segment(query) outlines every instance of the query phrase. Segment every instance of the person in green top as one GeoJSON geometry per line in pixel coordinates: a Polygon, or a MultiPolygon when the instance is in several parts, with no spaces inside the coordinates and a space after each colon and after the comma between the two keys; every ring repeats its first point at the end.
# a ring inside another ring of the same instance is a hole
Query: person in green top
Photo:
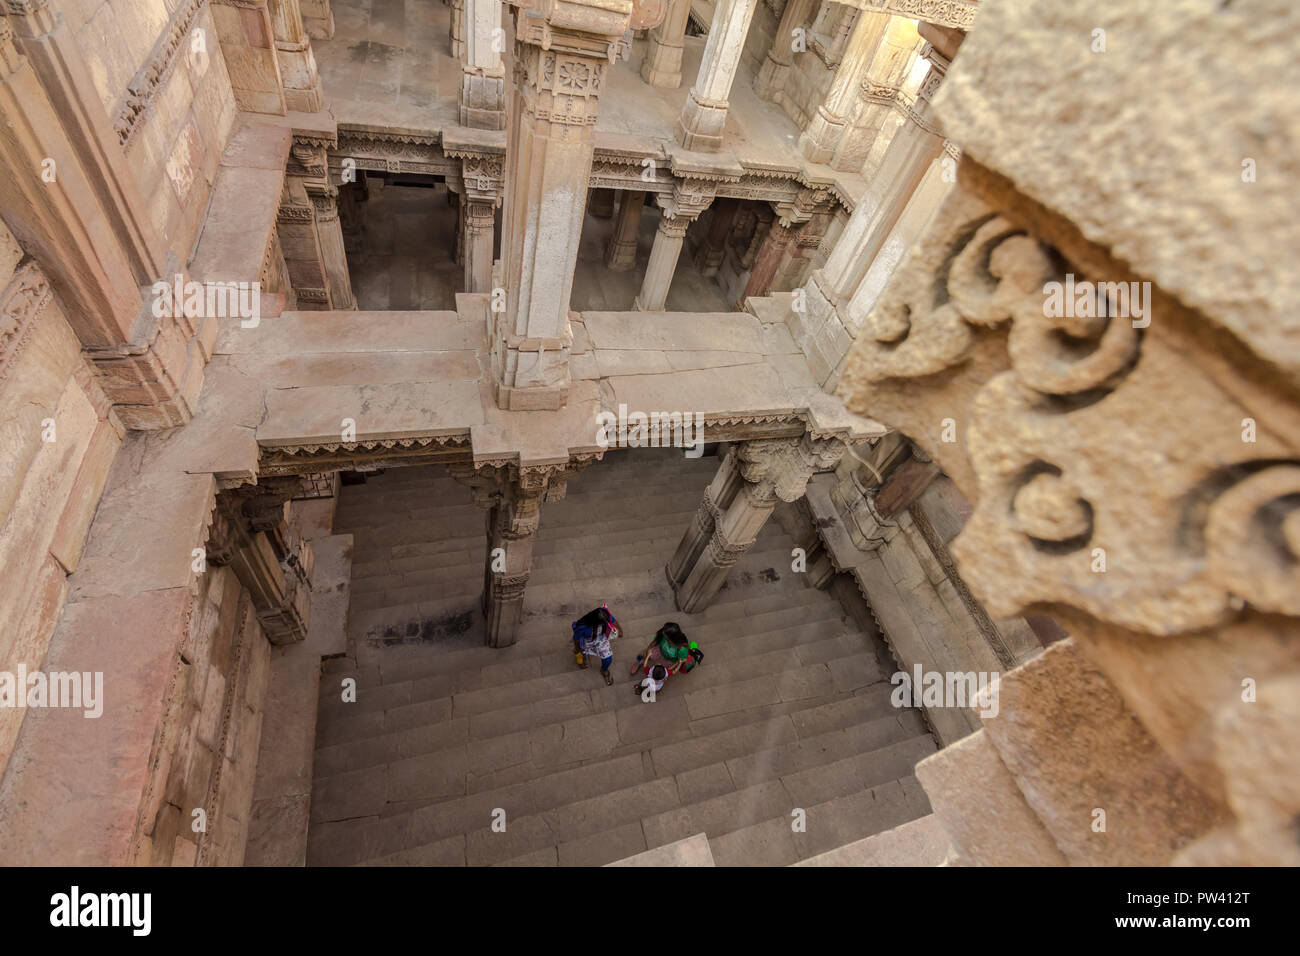
{"type": "Polygon", "coordinates": [[[628,673],[634,674],[642,668],[647,674],[654,665],[661,664],[665,666],[669,675],[675,673],[692,658],[689,639],[675,622],[666,622],[659,630],[643,653],[637,656],[637,662],[628,673]]]}

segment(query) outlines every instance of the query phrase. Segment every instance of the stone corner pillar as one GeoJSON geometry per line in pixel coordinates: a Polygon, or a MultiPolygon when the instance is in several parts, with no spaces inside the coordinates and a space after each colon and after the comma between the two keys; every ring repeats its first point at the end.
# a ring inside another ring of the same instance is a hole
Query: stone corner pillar
{"type": "Polygon", "coordinates": [[[872,60],[883,38],[891,15],[863,12],[857,17],[847,41],[845,53],[838,65],[829,91],[824,102],[819,105],[799,139],[799,147],[805,158],[814,163],[825,163],[830,161],[848,127],[859,93],[859,75],[872,60]]]}
{"type": "Polygon", "coordinates": [[[717,151],[721,149],[729,102],[730,91],[740,60],[746,37],[758,0],[720,0],[717,6],[696,81],[688,95],[677,125],[677,141],[687,149],[698,151],[717,151]]]}
{"type": "Polygon", "coordinates": [[[755,92],[762,98],[769,101],[775,101],[793,63],[795,30],[804,26],[812,7],[812,0],[787,0],[772,43],[754,81],[755,92]]]}
{"type": "Polygon", "coordinates": [[[502,259],[506,310],[491,313],[490,344],[493,394],[500,408],[525,410],[556,409],[565,405],[571,380],[567,356],[572,340],[569,307],[591,167],[599,97],[628,29],[630,4],[611,0],[590,3],[550,0],[543,12],[521,8],[516,13],[515,73],[516,93],[509,127],[502,259]]]}
{"type": "Polygon", "coordinates": [[[647,49],[640,68],[640,75],[646,83],[653,87],[673,89],[680,87],[682,78],[681,65],[685,34],[691,6],[690,0],[672,0],[664,22],[649,32],[647,49]]]}
{"type": "Polygon", "coordinates": [[[473,128],[498,130],[506,128],[505,87],[505,73],[501,55],[503,48],[502,11],[501,0],[461,0],[464,4],[464,60],[462,64],[462,79],[459,97],[459,118],[461,125],[473,128]]]}
{"type": "Polygon", "coordinates": [[[802,497],[813,473],[835,467],[845,447],[839,438],[820,438],[807,433],[793,438],[751,440],[738,443],[728,453],[708,489],[703,502],[666,569],[680,611],[695,612],[707,607],[726,579],[730,570],[749,549],[779,500],[792,503],[802,497]]]}
{"type": "Polygon", "coordinates": [[[269,5],[275,49],[287,109],[305,112],[317,112],[324,108],[324,93],[308,34],[304,28],[299,0],[270,0],[269,5]]]}

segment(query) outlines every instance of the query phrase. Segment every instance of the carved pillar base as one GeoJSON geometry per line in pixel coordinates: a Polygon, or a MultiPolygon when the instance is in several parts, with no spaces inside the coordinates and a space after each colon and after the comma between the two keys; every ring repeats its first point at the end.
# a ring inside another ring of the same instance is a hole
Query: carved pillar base
{"type": "Polygon", "coordinates": [[[677,126],[677,141],[687,149],[703,152],[715,152],[721,150],[728,108],[728,100],[714,101],[701,98],[693,88],[689,93],[677,126]]]}
{"type": "Polygon", "coordinates": [[[501,130],[506,128],[505,90],[505,78],[504,69],[497,70],[477,69],[465,66],[462,72],[462,81],[459,100],[459,118],[462,126],[481,129],[501,130]]]}
{"type": "Polygon", "coordinates": [[[799,147],[805,158],[814,163],[826,163],[830,161],[847,128],[846,118],[833,115],[827,111],[825,105],[820,105],[799,138],[799,147]]]}
{"type": "Polygon", "coordinates": [[[304,112],[317,112],[324,108],[325,99],[322,85],[309,39],[305,36],[297,40],[275,40],[276,56],[283,84],[286,108],[304,112]]]}
{"type": "Polygon", "coordinates": [[[682,79],[681,68],[683,45],[680,38],[675,42],[660,36],[659,31],[655,30],[650,35],[647,50],[640,69],[640,75],[647,84],[659,88],[675,89],[680,87],[682,79]]]}

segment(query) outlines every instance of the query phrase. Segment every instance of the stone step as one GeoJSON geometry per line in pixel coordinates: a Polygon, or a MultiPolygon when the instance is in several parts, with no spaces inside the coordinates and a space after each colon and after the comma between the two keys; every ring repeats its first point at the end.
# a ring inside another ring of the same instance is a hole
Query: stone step
{"type": "MultiPolygon", "coordinates": [[[[330,694],[323,700],[321,716],[324,727],[363,716],[378,707],[387,710],[509,686],[532,701],[546,698],[530,696],[531,691],[559,687],[566,693],[582,688],[594,675],[575,668],[567,636],[559,633],[544,656],[537,654],[534,645],[517,644],[508,649],[474,647],[452,652],[443,659],[426,651],[421,662],[407,664],[400,679],[393,677],[372,688],[358,682],[358,701],[349,704],[330,694]],[[475,671],[467,671],[472,660],[485,662],[475,671]],[[518,682],[532,679],[545,682],[524,687],[518,682]]],[[[775,646],[761,652],[763,659],[793,643],[792,631],[801,634],[839,623],[834,611],[815,605],[763,610],[761,604],[755,611],[737,617],[735,629],[699,640],[706,655],[700,674],[748,673],[753,676],[757,666],[745,663],[739,652],[728,653],[723,649],[731,642],[765,635],[775,646]],[[716,668],[713,654],[719,655],[716,668]]],[[[880,666],[850,642],[841,642],[807,652],[809,659],[842,650],[841,657],[861,655],[864,660],[855,665],[840,665],[831,679],[842,670],[844,684],[851,673],[866,675],[880,666]]],[[[627,639],[615,643],[615,665],[629,668],[636,652],[644,648],[644,644],[627,645],[627,639]]],[[[476,709],[482,705],[468,697],[460,702],[461,710],[476,709]]],[[[757,653],[765,644],[755,641],[749,646],[757,653]]],[[[710,676],[709,686],[717,682],[710,676]]]]}
{"type": "Polygon", "coordinates": [[[805,807],[805,830],[797,833],[792,826],[794,819],[790,810],[765,820],[708,837],[717,866],[780,866],[792,864],[900,825],[931,813],[928,799],[914,776],[910,776],[888,781],[864,790],[805,807]]]}
{"type": "MultiPolygon", "coordinates": [[[[860,747],[880,746],[915,736],[919,714],[903,719],[890,703],[887,687],[872,693],[860,732],[849,724],[803,739],[795,727],[800,709],[775,717],[755,718],[755,709],[743,715],[743,723],[689,740],[657,746],[653,740],[639,743],[640,750],[580,765],[557,765],[548,773],[545,767],[525,766],[521,779],[469,794],[435,794],[438,786],[466,768],[469,757],[447,753],[405,761],[390,774],[381,768],[323,777],[318,766],[312,823],[320,836],[346,828],[325,818],[367,817],[385,840],[397,840],[392,852],[410,844],[402,844],[404,820],[428,834],[428,843],[451,836],[469,813],[479,814],[476,827],[489,828],[491,809],[504,806],[513,816],[535,814],[573,800],[583,800],[604,792],[599,781],[608,779],[623,787],[663,777],[676,779],[691,802],[733,788],[729,767],[766,781],[760,764],[745,763],[745,757],[763,752],[772,768],[806,769],[860,747]],[[412,784],[422,787],[429,798],[419,805],[389,805],[392,797],[407,798],[412,784]]],[[[635,715],[649,714],[664,703],[642,704],[628,693],[635,715]]],[[[584,735],[575,731],[568,744],[580,756],[584,735]]],[[[358,862],[358,858],[333,860],[339,863],[358,862]]],[[[817,703],[810,711],[830,706],[817,703]]]]}
{"type": "MultiPolygon", "coordinates": [[[[662,841],[652,834],[676,831],[682,818],[696,823],[711,838],[758,820],[775,806],[793,809],[799,799],[779,773],[753,784],[732,783],[727,764],[719,763],[691,772],[659,777],[514,818],[507,812],[504,833],[488,823],[466,834],[466,859],[469,865],[602,865],[672,840],[662,841]]],[[[901,748],[921,749],[916,741],[933,743],[927,735],[886,746],[860,758],[875,769],[862,778],[867,787],[894,779],[901,748]]],[[[804,774],[814,772],[826,753],[836,752],[827,741],[810,740],[796,753],[798,745],[757,752],[775,764],[804,767],[804,774]]],[[[886,739],[904,732],[898,719],[891,716],[892,732],[881,735],[882,721],[864,739],[886,739]]],[[[912,764],[902,764],[901,775],[910,775],[912,764]]],[[[446,837],[432,842],[440,847],[446,837]]]]}
{"type": "MultiPolygon", "coordinates": [[[[641,706],[641,702],[627,690],[631,682],[623,668],[612,687],[583,688],[590,675],[572,671],[565,661],[550,674],[533,676],[541,665],[534,658],[486,669],[482,690],[505,687],[518,696],[502,695],[505,705],[467,715],[463,702],[468,692],[458,692],[460,673],[379,687],[350,704],[334,698],[320,707],[316,771],[322,777],[432,753],[444,749],[467,745],[481,760],[490,761],[503,745],[493,738],[512,734],[526,758],[530,748],[516,736],[524,731],[608,711],[641,706]],[[540,687],[550,692],[556,684],[545,679],[557,674],[577,676],[566,683],[569,692],[529,700],[525,689],[540,687]]],[[[788,651],[776,651],[703,666],[695,674],[708,676],[709,684],[679,696],[664,693],[658,713],[668,709],[680,712],[683,721],[704,720],[761,706],[852,694],[878,681],[866,679],[875,661],[843,644],[843,656],[791,669],[788,651]],[[733,709],[720,709],[730,698],[733,709]],[[728,689],[732,683],[740,685],[734,693],[728,689]]],[[[632,734],[620,717],[620,741],[627,743],[632,734]]]]}

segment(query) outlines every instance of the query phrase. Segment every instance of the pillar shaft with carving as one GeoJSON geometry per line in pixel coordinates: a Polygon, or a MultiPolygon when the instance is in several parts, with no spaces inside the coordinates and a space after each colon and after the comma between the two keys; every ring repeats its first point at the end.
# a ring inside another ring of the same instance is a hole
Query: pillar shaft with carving
{"type": "Polygon", "coordinates": [[[452,464],[447,469],[453,478],[471,489],[475,503],[486,511],[487,552],[484,570],[484,586],[481,604],[486,626],[485,642],[491,647],[506,647],[517,642],[519,626],[522,621],[525,591],[531,570],[535,534],[539,526],[543,501],[561,500],[565,495],[567,481],[595,460],[588,458],[555,465],[541,466],[452,464]]]}
{"type": "Polygon", "coordinates": [[[749,550],[778,501],[792,502],[801,498],[813,473],[833,467],[844,450],[840,439],[819,438],[807,433],[793,438],[756,440],[739,443],[726,457],[705,496],[705,500],[665,571],[674,589],[679,610],[694,613],[707,607],[738,560],[749,550]]]}
{"type": "Polygon", "coordinates": [[[465,40],[459,106],[460,125],[475,128],[500,130],[506,127],[505,92],[505,75],[501,54],[504,49],[501,0],[463,0],[465,40]]]}
{"type": "Polygon", "coordinates": [[[287,109],[305,112],[317,112],[324,107],[324,94],[308,34],[304,28],[299,0],[270,0],[269,5],[276,55],[287,109]]]}
{"type": "MultiPolygon", "coordinates": [[[[782,90],[796,50],[796,30],[804,30],[814,0],[787,0],[773,41],[754,81],[754,89],[761,98],[771,101],[777,101],[782,90]]],[[[800,40],[801,48],[806,50],[806,32],[800,40]]]]}
{"type": "Polygon", "coordinates": [[[502,259],[506,291],[506,311],[492,314],[491,347],[492,387],[499,407],[510,409],[556,409],[566,404],[570,382],[568,354],[572,339],[569,305],[592,160],[599,97],[628,25],[627,4],[604,6],[554,0],[545,16],[534,10],[519,10],[516,22],[516,106],[512,109],[508,143],[502,259]]]}
{"type": "Polygon", "coordinates": [[[640,221],[647,193],[636,190],[626,190],[621,192],[621,197],[606,260],[608,267],[613,271],[628,271],[635,268],[640,221]]]}
{"type": "Polygon", "coordinates": [[[650,32],[646,51],[640,69],[640,73],[645,82],[654,87],[676,89],[682,84],[681,65],[685,34],[691,7],[691,0],[671,0],[664,22],[650,32]]]}
{"type": "Polygon", "coordinates": [[[845,132],[859,92],[859,79],[863,70],[872,59],[892,17],[887,14],[864,12],[856,18],[830,88],[823,103],[819,105],[799,139],[799,146],[804,156],[812,162],[825,163],[832,158],[845,132]]]}
{"type": "Polygon", "coordinates": [[[730,91],[740,60],[746,37],[758,0],[719,0],[695,83],[688,95],[678,122],[677,139],[687,149],[702,151],[718,151],[721,147],[727,114],[730,91]]]}

